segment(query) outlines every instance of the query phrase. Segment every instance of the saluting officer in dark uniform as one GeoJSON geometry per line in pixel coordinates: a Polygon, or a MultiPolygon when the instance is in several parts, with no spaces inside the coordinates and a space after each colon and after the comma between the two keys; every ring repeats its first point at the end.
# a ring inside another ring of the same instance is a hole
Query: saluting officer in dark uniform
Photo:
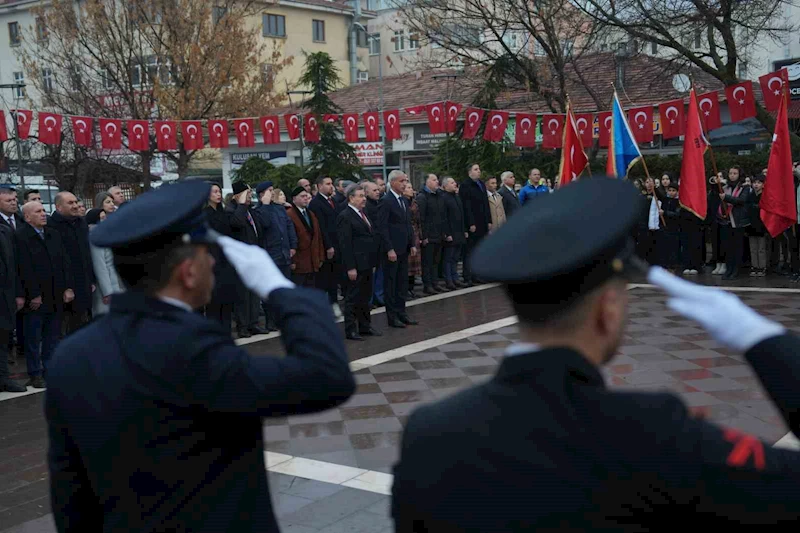
{"type": "MultiPolygon", "coordinates": [[[[493,380],[421,408],[409,417],[402,442],[401,457],[395,468],[392,511],[398,533],[619,530],[648,531],[702,516],[702,523],[729,526],[793,523],[800,517],[800,453],[773,448],[751,436],[692,417],[680,399],[672,394],[607,390],[598,368],[612,358],[622,340],[628,307],[626,278],[630,272],[648,270],[633,254],[632,236],[641,200],[632,185],[618,180],[592,178],[578,181],[537,202],[537,210],[523,210],[477,248],[472,266],[477,277],[503,282],[519,318],[521,342],[510,347],[493,380]]],[[[800,342],[780,325],[758,315],[730,293],[689,283],[653,266],[647,279],[667,291],[669,308],[699,322],[721,346],[743,351],[795,434],[800,431],[800,395],[796,381],[800,373],[800,342]]]]}
{"type": "Polygon", "coordinates": [[[46,408],[50,439],[49,458],[52,508],[59,532],[133,531],[142,532],[278,532],[271,505],[265,469],[261,417],[320,411],[344,402],[355,390],[344,347],[324,293],[298,288],[286,279],[263,249],[220,236],[207,228],[202,211],[211,187],[203,182],[190,181],[144,194],[92,232],[93,245],[113,248],[115,265],[129,292],[112,296],[110,313],[61,342],[49,366],[46,408]],[[286,346],[287,357],[252,356],[231,341],[230,331],[192,311],[208,303],[214,286],[213,259],[207,247],[216,241],[245,285],[269,304],[286,346]]]}

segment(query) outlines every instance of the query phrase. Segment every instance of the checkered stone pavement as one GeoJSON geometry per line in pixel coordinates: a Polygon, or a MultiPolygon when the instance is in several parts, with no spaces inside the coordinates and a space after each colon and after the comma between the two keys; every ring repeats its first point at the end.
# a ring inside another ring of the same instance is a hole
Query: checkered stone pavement
{"type": "MultiPolygon", "coordinates": [[[[518,327],[511,326],[431,349],[357,371],[358,392],[342,407],[319,414],[267,420],[265,426],[266,449],[270,451],[388,473],[396,460],[403,427],[410,412],[418,406],[491,378],[508,345],[518,340],[518,327]]],[[[630,323],[618,355],[602,372],[611,388],[668,391],[678,394],[694,413],[717,423],[754,434],[773,444],[789,431],[742,356],[720,347],[696,324],[665,308],[663,294],[651,289],[632,289],[630,323]]],[[[791,330],[800,331],[800,298],[790,294],[746,293],[740,295],[745,302],[770,318],[783,323],[791,330]]]]}

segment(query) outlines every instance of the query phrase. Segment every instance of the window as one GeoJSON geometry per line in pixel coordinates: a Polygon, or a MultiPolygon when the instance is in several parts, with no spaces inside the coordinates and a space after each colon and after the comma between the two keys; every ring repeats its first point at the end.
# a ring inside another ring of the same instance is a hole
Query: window
{"type": "Polygon", "coordinates": [[[45,67],[42,71],[42,86],[43,90],[46,94],[50,94],[53,90],[53,75],[51,69],[45,67]]]}
{"type": "Polygon", "coordinates": [[[363,83],[368,81],[369,79],[369,72],[367,71],[358,71],[357,74],[357,83],[363,83]]]}
{"type": "Polygon", "coordinates": [[[515,31],[510,31],[503,34],[502,40],[504,44],[510,51],[514,52],[519,51],[522,47],[522,36],[521,32],[515,31]]]}
{"type": "Polygon", "coordinates": [[[747,79],[748,75],[748,65],[747,61],[740,60],[740,61],[738,65],[738,77],[741,79],[747,79]]]}
{"type": "Polygon", "coordinates": [[[545,55],[545,51],[540,41],[536,40],[534,43],[534,55],[536,56],[540,56],[540,57],[545,55]]]}
{"type": "Polygon", "coordinates": [[[269,14],[263,14],[263,36],[276,37],[286,37],[285,26],[285,16],[269,14]]]}
{"type": "Polygon", "coordinates": [[[380,55],[381,51],[380,33],[373,33],[369,35],[369,53],[371,56],[380,55]]]}
{"type": "Polygon", "coordinates": [[[394,52],[400,52],[405,50],[405,31],[395,31],[393,41],[394,39],[394,52]]]}
{"type": "Polygon", "coordinates": [[[9,35],[9,42],[11,46],[18,46],[21,42],[21,37],[18,22],[12,22],[8,23],[9,35]]]}
{"type": "Polygon", "coordinates": [[[35,18],[35,27],[37,39],[39,41],[46,41],[48,36],[48,32],[43,19],[40,17],[35,18]]]}
{"type": "MultiPolygon", "coordinates": [[[[607,43],[602,43],[599,48],[601,52],[603,52],[607,51],[608,47],[607,43]]],[[[538,45],[539,43],[537,42],[536,44],[538,45]]]]}
{"type": "MultiPolygon", "coordinates": [[[[25,84],[24,73],[22,72],[13,72],[14,84],[25,84]]],[[[21,88],[14,88],[14,94],[15,98],[24,98],[26,94],[25,88],[23,87],[21,88]]]]}
{"type": "Polygon", "coordinates": [[[357,47],[368,48],[369,44],[369,37],[367,33],[363,29],[357,28],[356,31],[356,43],[357,47]]]}
{"type": "Polygon", "coordinates": [[[313,40],[315,42],[325,42],[325,22],[320,20],[312,20],[313,40]]]}
{"type": "Polygon", "coordinates": [[[562,43],[562,48],[563,56],[566,57],[570,57],[572,53],[574,42],[572,39],[565,39],[562,43]]]}
{"type": "Polygon", "coordinates": [[[477,27],[469,26],[460,26],[456,30],[465,44],[469,46],[476,46],[481,44],[482,38],[482,34],[481,30],[477,27]]]}
{"type": "Polygon", "coordinates": [[[700,49],[701,47],[701,43],[702,33],[700,29],[696,29],[694,33],[694,45],[695,49],[700,49]]]}
{"type": "Polygon", "coordinates": [[[274,69],[272,64],[262,64],[262,74],[264,83],[268,85],[272,84],[274,80],[274,69]]]}
{"type": "MultiPolygon", "coordinates": [[[[114,82],[112,77],[108,70],[104,69],[101,73],[101,81],[102,85],[105,90],[112,90],[114,87],[114,82]]],[[[138,66],[136,66],[131,68],[132,80],[133,85],[139,85],[138,70],[138,66]],[[137,75],[137,77],[134,81],[133,75],[134,71],[137,75]]]]}
{"type": "Polygon", "coordinates": [[[415,50],[419,48],[419,39],[417,34],[410,34],[408,38],[408,50],[415,50]]]}
{"type": "Polygon", "coordinates": [[[214,6],[212,10],[212,20],[214,25],[217,25],[227,13],[227,7],[214,6]]]}
{"type": "Polygon", "coordinates": [[[658,52],[658,44],[654,42],[652,43],[651,44],[651,53],[652,55],[656,55],[658,52]]]}
{"type": "Polygon", "coordinates": [[[437,49],[442,47],[443,38],[442,34],[438,33],[432,33],[429,37],[429,43],[432,49],[437,49]]]}

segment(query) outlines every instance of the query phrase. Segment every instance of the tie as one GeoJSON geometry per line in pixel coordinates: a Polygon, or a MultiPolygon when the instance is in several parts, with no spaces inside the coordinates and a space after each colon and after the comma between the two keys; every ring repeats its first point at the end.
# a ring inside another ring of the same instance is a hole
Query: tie
{"type": "Polygon", "coordinates": [[[307,212],[307,210],[303,209],[301,212],[303,216],[309,227],[311,227],[312,224],[309,216],[307,212]]]}
{"type": "Polygon", "coordinates": [[[480,189],[484,192],[485,192],[484,184],[479,180],[478,179],[477,183],[480,189]]]}
{"type": "Polygon", "coordinates": [[[401,209],[405,212],[405,206],[402,197],[398,196],[397,198],[398,202],[400,205],[401,209]]]}
{"type": "Polygon", "coordinates": [[[335,205],[334,202],[330,196],[328,199],[328,203],[330,204],[331,208],[335,209],[335,205]]]}
{"type": "Polygon", "coordinates": [[[367,224],[367,225],[371,230],[371,225],[369,221],[362,210],[359,210],[360,217],[361,217],[363,221],[367,224]]]}
{"type": "Polygon", "coordinates": [[[12,214],[12,216],[7,217],[7,220],[11,227],[15,230],[16,229],[15,220],[15,219],[12,214]]]}

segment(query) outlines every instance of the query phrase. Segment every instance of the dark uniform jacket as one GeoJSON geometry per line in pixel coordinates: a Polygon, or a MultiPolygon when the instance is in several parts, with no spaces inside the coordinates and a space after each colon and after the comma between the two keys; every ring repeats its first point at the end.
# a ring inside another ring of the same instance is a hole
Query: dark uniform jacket
{"type": "Polygon", "coordinates": [[[62,244],[70,259],[70,278],[73,284],[75,298],[71,303],[72,309],[76,312],[84,312],[92,309],[92,296],[91,285],[95,283],[95,278],[89,243],[89,232],[88,225],[82,217],[76,217],[64,216],[57,212],[51,215],[46,226],[59,232],[62,244]]]}
{"type": "Polygon", "coordinates": [[[59,233],[48,227],[44,226],[44,240],[40,237],[32,226],[26,224],[18,229],[16,233],[18,253],[18,268],[26,302],[25,310],[29,310],[29,302],[38,297],[42,297],[42,303],[38,310],[47,313],[54,313],[64,308],[63,294],[68,289],[73,288],[72,272],[70,259],[70,255],[65,250],[59,233]]]}
{"type": "Polygon", "coordinates": [[[309,202],[308,209],[316,215],[322,234],[323,245],[326,250],[334,247],[336,254],[333,260],[338,261],[339,246],[337,232],[337,218],[342,206],[334,202],[334,207],[320,194],[318,194],[309,202]]]}
{"type": "Polygon", "coordinates": [[[501,184],[498,190],[498,192],[501,196],[503,200],[503,205],[506,216],[508,218],[516,212],[521,206],[517,193],[509,190],[506,186],[501,184]]]}
{"type": "Polygon", "coordinates": [[[342,265],[346,271],[354,269],[358,271],[370,270],[378,265],[378,244],[380,238],[375,229],[374,222],[370,221],[371,227],[348,205],[340,214],[337,221],[342,265]]]}
{"type": "Polygon", "coordinates": [[[16,297],[22,297],[22,289],[18,278],[16,245],[12,228],[8,225],[2,224],[0,228],[0,331],[12,331],[16,325],[16,297]]]}
{"type": "Polygon", "coordinates": [[[257,220],[260,228],[259,245],[267,251],[277,266],[287,266],[291,264],[291,257],[290,250],[297,250],[297,237],[293,223],[289,218],[286,212],[286,207],[272,203],[268,205],[261,204],[252,211],[253,215],[257,220]]]}
{"type": "Polygon", "coordinates": [[[471,226],[476,226],[476,231],[470,235],[475,238],[479,238],[485,236],[488,232],[488,226],[491,222],[491,215],[489,206],[487,193],[483,182],[478,182],[468,178],[460,185],[459,192],[462,201],[465,217],[465,224],[468,229],[471,226]]]}
{"type": "Polygon", "coordinates": [[[414,244],[414,231],[411,224],[410,202],[401,195],[399,199],[403,202],[403,209],[391,190],[378,202],[378,219],[376,225],[381,238],[381,247],[382,255],[392,250],[399,256],[409,253],[414,244]]]}
{"type": "MultiPolygon", "coordinates": [[[[679,398],[669,393],[648,393],[608,390],[599,371],[578,353],[564,347],[506,357],[493,380],[452,396],[439,403],[420,407],[408,418],[394,480],[392,510],[397,533],[422,532],[598,531],[650,531],[701,517],[705,525],[753,526],[780,523],[793,524],[800,518],[800,452],[776,449],[752,437],[693,417],[679,398]]],[[[763,341],[745,354],[794,434],[800,434],[800,400],[795,383],[800,372],[800,339],[786,334],[763,341]]]]}
{"type": "Polygon", "coordinates": [[[204,317],[134,291],[113,296],[110,313],[62,341],[49,364],[45,408],[50,433],[49,460],[52,510],[60,532],[277,532],[265,470],[262,418],[321,411],[344,402],[355,389],[342,340],[326,297],[315,290],[278,289],[268,297],[272,316],[281,330],[287,357],[252,356],[233,342],[228,331],[204,317]]]}

